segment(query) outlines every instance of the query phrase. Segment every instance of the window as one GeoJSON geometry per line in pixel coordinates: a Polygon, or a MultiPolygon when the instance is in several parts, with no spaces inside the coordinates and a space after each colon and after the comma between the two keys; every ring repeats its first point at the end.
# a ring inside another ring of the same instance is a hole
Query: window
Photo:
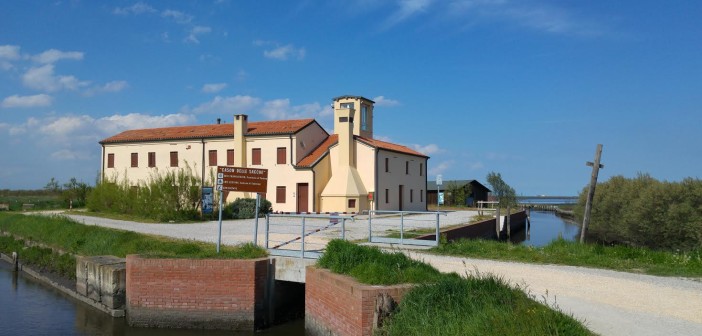
{"type": "Polygon", "coordinates": [[[108,156],[107,168],[114,168],[114,158],[115,158],[113,153],[109,153],[108,156]]]}
{"type": "Polygon", "coordinates": [[[285,203],[286,201],[286,187],[284,186],[277,186],[276,189],[276,203],[285,203]]]}
{"type": "Polygon", "coordinates": [[[286,148],[284,147],[281,147],[277,148],[277,164],[286,164],[286,148]]]}
{"type": "Polygon", "coordinates": [[[350,103],[341,103],[340,106],[341,109],[354,109],[354,103],[352,102],[350,103]]]}
{"type": "Polygon", "coordinates": [[[367,120],[368,106],[364,104],[361,109],[361,130],[367,130],[367,120]]]}
{"type": "Polygon", "coordinates": [[[423,176],[423,163],[420,163],[419,168],[419,175],[422,176],[423,176]]]}
{"type": "Polygon", "coordinates": [[[389,203],[389,189],[385,189],[385,202],[386,204],[389,203]]]}
{"type": "Polygon", "coordinates": [[[349,199],[348,202],[348,208],[356,208],[356,199],[349,199]]]}
{"type": "Polygon", "coordinates": [[[406,161],[406,173],[408,176],[409,172],[409,161],[406,161]]]}
{"type": "Polygon", "coordinates": [[[420,202],[424,202],[423,195],[424,195],[424,191],[422,190],[420,190],[420,202]]]}
{"type": "Polygon", "coordinates": [[[410,203],[413,203],[413,189],[411,189],[410,192],[410,203]]]}
{"type": "Polygon", "coordinates": [[[156,153],[154,152],[149,152],[148,155],[148,167],[156,167],[156,153]]]}
{"type": "Polygon", "coordinates": [[[178,167],[178,153],[177,151],[174,151],[170,152],[170,167],[178,167]]]}
{"type": "Polygon", "coordinates": [[[138,153],[131,153],[131,167],[138,167],[138,153]]]}
{"type": "Polygon", "coordinates": [[[233,166],[234,164],[234,151],[233,149],[229,149],[228,151],[227,149],[227,165],[229,166],[233,166]]]}
{"type": "Polygon", "coordinates": [[[210,166],[217,166],[217,150],[209,150],[209,158],[208,162],[210,166]]]}
{"type": "Polygon", "coordinates": [[[385,172],[389,172],[389,158],[385,158],[385,172]]]}
{"type": "Polygon", "coordinates": [[[259,148],[253,148],[252,151],[252,165],[261,165],[261,149],[259,148]]]}

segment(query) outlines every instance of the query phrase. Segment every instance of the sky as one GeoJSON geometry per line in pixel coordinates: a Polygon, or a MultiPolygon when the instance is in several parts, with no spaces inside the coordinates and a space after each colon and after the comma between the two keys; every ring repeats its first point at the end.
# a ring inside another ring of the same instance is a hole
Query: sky
{"type": "Polygon", "coordinates": [[[374,138],[408,146],[428,155],[428,180],[475,179],[485,184],[488,172],[497,172],[520,195],[576,195],[588,184],[597,144],[603,144],[601,182],[617,174],[632,178],[643,172],[661,180],[678,181],[688,177],[699,178],[702,165],[702,12],[702,1],[445,0],[169,1],[1,1],[0,6],[0,189],[41,189],[53,177],[63,184],[73,177],[93,185],[100,169],[100,140],[128,129],[216,123],[217,118],[230,123],[234,114],[248,114],[251,121],[314,118],[332,133],[331,99],[344,95],[360,95],[374,100],[374,138]]]}

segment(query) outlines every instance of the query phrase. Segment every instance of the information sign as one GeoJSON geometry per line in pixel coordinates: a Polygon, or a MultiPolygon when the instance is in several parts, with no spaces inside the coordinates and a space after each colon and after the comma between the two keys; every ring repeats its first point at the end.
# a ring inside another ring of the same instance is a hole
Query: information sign
{"type": "Polygon", "coordinates": [[[216,191],[236,191],[247,192],[266,193],[267,185],[268,169],[234,167],[224,166],[218,166],[217,172],[216,191]]]}

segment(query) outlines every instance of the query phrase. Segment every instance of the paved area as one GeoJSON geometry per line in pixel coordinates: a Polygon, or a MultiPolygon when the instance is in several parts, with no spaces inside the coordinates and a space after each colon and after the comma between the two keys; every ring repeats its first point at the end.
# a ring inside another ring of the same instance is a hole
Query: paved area
{"type": "MultiPolygon", "coordinates": [[[[419,251],[407,251],[411,257],[427,262],[443,272],[456,272],[460,274],[491,273],[503,277],[513,284],[521,286],[536,299],[557,307],[583,321],[593,331],[602,335],[702,335],[702,282],[689,279],[651,276],[569,266],[539,265],[430,255],[419,251]]],[[[217,242],[218,221],[190,224],[147,224],[77,215],[69,216],[87,225],[95,225],[178,238],[217,242]]],[[[237,244],[253,240],[254,220],[222,221],[222,244],[237,244]]],[[[321,229],[318,233],[309,237],[306,243],[321,248],[330,239],[340,236],[341,230],[339,224],[329,227],[329,218],[321,219],[306,218],[307,229],[321,229]]],[[[285,242],[300,236],[300,218],[271,220],[270,230],[271,240],[285,242]]],[[[358,216],[345,222],[347,239],[360,240],[367,239],[369,229],[367,217],[358,216]]],[[[441,227],[463,223],[476,214],[471,212],[451,212],[440,217],[441,227]]],[[[374,235],[386,233],[399,225],[397,216],[374,220],[375,225],[371,228],[374,235]]],[[[424,228],[434,225],[429,214],[410,218],[403,222],[407,229],[424,228]]],[[[265,220],[261,219],[258,226],[258,242],[262,245],[265,235],[265,220]]],[[[286,245],[290,248],[299,248],[298,241],[286,245]]]]}

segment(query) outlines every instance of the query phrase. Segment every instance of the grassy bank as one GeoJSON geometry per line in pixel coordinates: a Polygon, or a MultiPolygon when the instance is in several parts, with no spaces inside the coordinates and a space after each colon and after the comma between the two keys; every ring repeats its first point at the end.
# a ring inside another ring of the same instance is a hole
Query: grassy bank
{"type": "MultiPolygon", "coordinates": [[[[124,258],[127,254],[140,254],[153,257],[174,258],[220,258],[243,259],[263,257],[267,254],[264,249],[249,244],[238,246],[221,246],[221,252],[217,255],[215,244],[184,240],[168,239],[168,238],[81,224],[62,216],[47,217],[43,216],[28,216],[16,214],[1,214],[0,215],[0,231],[7,232],[31,241],[44,244],[73,254],[89,256],[96,255],[111,255],[124,258]]],[[[30,260],[25,258],[26,250],[22,250],[20,253],[22,260],[30,260]]],[[[71,276],[75,277],[75,265],[71,276]]],[[[49,265],[57,265],[53,261],[49,265]]]]}
{"type": "Polygon", "coordinates": [[[531,263],[556,264],[601,268],[629,272],[668,276],[702,277],[702,250],[678,253],[652,250],[643,248],[620,246],[605,246],[601,244],[582,244],[561,239],[555,240],[548,245],[540,248],[502,242],[482,240],[471,240],[465,239],[436,247],[429,251],[438,254],[488,259],[506,260],[531,263]]]}
{"type": "Polygon", "coordinates": [[[418,283],[404,298],[388,323],[384,325],[380,335],[585,335],[592,334],[575,319],[536,301],[520,290],[511,287],[503,280],[494,276],[486,275],[464,279],[455,274],[442,274],[432,267],[423,263],[412,260],[400,253],[384,253],[376,248],[360,246],[344,241],[336,240],[327,245],[327,250],[317,264],[321,267],[325,267],[336,273],[351,275],[361,283],[378,284],[418,283]]]}

